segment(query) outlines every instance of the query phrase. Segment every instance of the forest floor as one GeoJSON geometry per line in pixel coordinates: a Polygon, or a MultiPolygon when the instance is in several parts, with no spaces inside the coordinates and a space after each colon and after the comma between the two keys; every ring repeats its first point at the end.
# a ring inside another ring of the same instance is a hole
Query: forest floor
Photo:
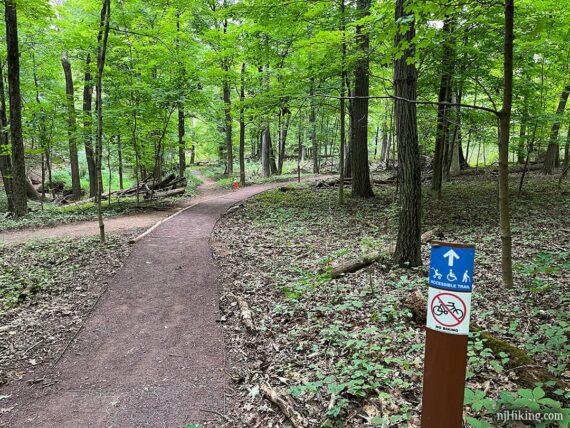
{"type": "MultiPolygon", "coordinates": [[[[426,295],[430,245],[422,246],[424,266],[410,270],[391,268],[378,264],[332,281],[329,275],[333,266],[359,256],[385,253],[394,243],[398,224],[395,186],[375,187],[376,198],[366,200],[349,198],[345,206],[337,205],[338,189],[320,189],[306,185],[287,185],[288,191],[272,190],[247,201],[244,207],[222,218],[213,234],[213,247],[223,277],[222,309],[231,378],[227,427],[283,427],[290,421],[265,398],[264,385],[270,385],[309,426],[331,427],[390,426],[419,426],[425,333],[423,325],[416,325],[404,303],[415,289],[426,295]],[[244,327],[239,297],[250,306],[253,329],[244,327]]],[[[570,249],[568,216],[570,211],[567,182],[563,193],[557,189],[556,180],[538,175],[529,176],[522,194],[512,194],[512,217],[515,288],[508,290],[501,286],[496,176],[462,177],[447,184],[440,202],[424,187],[424,231],[440,226],[444,240],[477,244],[472,321],[486,331],[525,351],[537,366],[544,367],[554,378],[570,382],[569,358],[570,354],[570,249]]],[[[470,333],[465,416],[472,427],[501,426],[494,418],[499,409],[511,406],[556,412],[570,397],[569,392],[555,388],[547,399],[543,391],[553,384],[523,385],[509,364],[510,354],[492,351],[479,333],[470,333]]],[[[511,189],[515,189],[520,176],[512,175],[511,189]]],[[[566,422],[570,421],[570,411],[566,409],[566,422]]]]}

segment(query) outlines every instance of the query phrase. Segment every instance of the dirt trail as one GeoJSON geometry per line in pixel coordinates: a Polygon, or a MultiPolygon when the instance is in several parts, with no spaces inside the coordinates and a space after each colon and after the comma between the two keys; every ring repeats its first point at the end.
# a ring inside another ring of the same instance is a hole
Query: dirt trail
{"type": "MultiPolygon", "coordinates": [[[[199,192],[198,196],[183,200],[170,209],[108,218],[105,219],[105,230],[108,232],[119,233],[123,233],[136,228],[148,228],[165,218],[190,205],[195,204],[214,195],[223,193],[228,191],[219,187],[216,183],[202,174],[199,170],[192,173],[204,182],[198,188],[199,192]]],[[[99,231],[98,222],[96,220],[57,225],[52,227],[17,230],[13,231],[0,232],[0,242],[21,242],[33,239],[39,239],[69,237],[81,237],[98,235],[99,231]]]]}
{"type": "Polygon", "coordinates": [[[208,181],[203,187],[205,200],[164,223],[135,245],[123,268],[111,279],[108,291],[101,299],[76,339],[55,367],[37,370],[34,382],[22,381],[0,390],[0,395],[10,397],[2,401],[2,407],[13,408],[0,416],[0,425],[12,427],[182,427],[188,423],[198,423],[202,426],[219,426],[225,410],[225,348],[220,323],[218,278],[209,243],[209,237],[218,218],[231,206],[242,200],[278,185],[270,184],[249,187],[235,192],[217,192],[208,181]]]}

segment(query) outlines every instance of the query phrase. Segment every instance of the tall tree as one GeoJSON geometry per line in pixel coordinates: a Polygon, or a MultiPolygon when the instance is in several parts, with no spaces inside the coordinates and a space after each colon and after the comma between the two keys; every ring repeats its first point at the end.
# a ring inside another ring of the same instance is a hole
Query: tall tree
{"type": "MultiPolygon", "coordinates": [[[[374,195],[371,185],[368,158],[368,128],[369,86],[369,51],[370,43],[368,31],[361,23],[356,26],[356,42],[359,53],[354,75],[355,79],[354,98],[352,101],[351,158],[352,168],[352,194],[355,196],[366,197],[373,197],[374,195]]],[[[357,5],[358,19],[366,18],[370,13],[371,0],[357,0],[356,5],[357,5]]]]}
{"type": "Polygon", "coordinates": [[[76,139],[77,134],[76,113],[74,99],[74,86],[71,65],[65,50],[61,57],[61,61],[64,72],[66,87],[66,95],[68,118],[68,136],[69,146],[70,164],[72,183],[72,191],[73,199],[77,200],[81,199],[81,190],[78,157],[76,139]]]}
{"type": "Polygon", "coordinates": [[[244,61],[241,66],[240,81],[240,97],[239,120],[239,163],[240,185],[244,187],[246,183],[245,172],[245,133],[246,129],[245,120],[245,108],[244,104],[245,100],[245,81],[246,65],[244,61]]]}
{"type": "Polygon", "coordinates": [[[394,260],[401,266],[413,267],[421,265],[421,176],[417,130],[416,103],[417,72],[414,61],[414,53],[415,21],[411,12],[406,12],[407,0],[396,0],[395,17],[397,25],[396,36],[394,41],[396,49],[403,49],[403,54],[397,56],[394,62],[395,116],[399,171],[398,175],[399,191],[399,225],[394,260]],[[403,34],[399,26],[403,18],[409,18],[411,15],[413,19],[406,19],[407,30],[403,34]]]}
{"type": "Polygon", "coordinates": [[[105,229],[103,220],[101,207],[102,191],[102,154],[103,146],[102,142],[103,138],[103,112],[102,97],[103,77],[110,24],[111,4],[111,0],[102,0],[102,5],[99,32],[97,40],[98,44],[97,66],[96,87],[96,106],[97,122],[96,145],[96,165],[98,186],[96,199],[97,205],[97,211],[100,234],[100,239],[101,243],[105,243],[105,229]]]}
{"type": "Polygon", "coordinates": [[[12,204],[14,216],[18,218],[27,214],[27,181],[25,161],[25,152],[22,128],[22,103],[20,89],[20,66],[18,32],[18,25],[16,0],[5,0],[5,7],[6,38],[7,52],[7,72],[10,113],[10,133],[12,149],[12,181],[11,185],[12,195],[12,204]]]}
{"type": "Polygon", "coordinates": [[[345,0],[339,0],[340,18],[340,25],[339,29],[341,33],[341,72],[340,79],[341,83],[340,102],[340,138],[339,161],[339,204],[343,206],[344,202],[345,157],[346,143],[346,99],[345,101],[346,89],[345,85],[347,76],[346,67],[346,9],[345,0]]]}
{"type": "Polygon", "coordinates": [[[444,154],[446,151],[446,143],[449,133],[449,114],[450,108],[448,104],[451,102],[452,88],[452,78],[454,65],[453,52],[454,53],[452,35],[453,30],[452,26],[453,20],[448,17],[444,22],[443,28],[444,40],[442,54],[441,78],[438,96],[439,103],[437,109],[438,113],[437,118],[437,122],[435,146],[435,150],[433,162],[432,189],[441,197],[444,166],[444,154]]]}
{"type": "Polygon", "coordinates": [[[499,135],[499,201],[500,223],[502,250],[502,273],[503,285],[507,287],[513,287],[512,260],[512,236],[510,222],[510,214],[508,170],[509,154],[510,126],[512,108],[513,88],[513,50],[514,28],[514,0],[505,0],[504,5],[504,24],[503,91],[503,103],[502,108],[498,113],[500,126],[499,135]]]}
{"type": "Polygon", "coordinates": [[[89,179],[89,196],[92,198],[96,196],[97,192],[97,176],[95,156],[93,148],[92,127],[92,107],[93,89],[91,71],[91,55],[88,53],[86,57],[85,64],[84,89],[83,92],[83,123],[84,143],[89,179]]]}

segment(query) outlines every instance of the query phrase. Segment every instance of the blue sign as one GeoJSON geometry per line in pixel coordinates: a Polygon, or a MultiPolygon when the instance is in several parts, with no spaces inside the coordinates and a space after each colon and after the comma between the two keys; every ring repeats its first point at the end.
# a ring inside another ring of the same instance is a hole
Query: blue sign
{"type": "Polygon", "coordinates": [[[472,292],[472,283],[475,251],[475,247],[459,247],[433,244],[431,252],[429,279],[429,284],[434,287],[441,289],[462,292],[472,292]]]}

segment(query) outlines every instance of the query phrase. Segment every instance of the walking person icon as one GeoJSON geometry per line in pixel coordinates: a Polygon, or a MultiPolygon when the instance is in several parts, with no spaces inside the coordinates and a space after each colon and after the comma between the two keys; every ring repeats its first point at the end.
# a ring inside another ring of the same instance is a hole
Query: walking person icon
{"type": "Polygon", "coordinates": [[[467,271],[466,269],[463,275],[462,282],[464,283],[468,283],[472,280],[471,279],[468,273],[468,269],[467,271]]]}

